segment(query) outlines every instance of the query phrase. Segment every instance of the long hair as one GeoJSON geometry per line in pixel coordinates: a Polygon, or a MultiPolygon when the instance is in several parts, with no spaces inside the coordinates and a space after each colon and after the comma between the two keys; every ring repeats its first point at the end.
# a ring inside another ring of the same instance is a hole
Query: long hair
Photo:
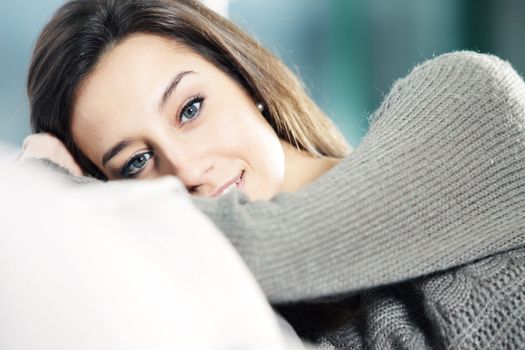
{"type": "Polygon", "coordinates": [[[57,136],[66,146],[80,166],[90,175],[103,179],[104,175],[75,145],[70,128],[72,109],[79,84],[90,74],[104,53],[133,33],[148,33],[167,37],[185,45],[211,62],[242,85],[255,101],[262,102],[265,107],[263,115],[281,139],[316,157],[343,158],[350,153],[351,147],[330,120],[307,95],[301,82],[281,61],[235,25],[195,0],[73,0],[59,8],[38,38],[34,49],[28,74],[27,89],[30,104],[31,126],[33,132],[48,132],[57,136]]]}

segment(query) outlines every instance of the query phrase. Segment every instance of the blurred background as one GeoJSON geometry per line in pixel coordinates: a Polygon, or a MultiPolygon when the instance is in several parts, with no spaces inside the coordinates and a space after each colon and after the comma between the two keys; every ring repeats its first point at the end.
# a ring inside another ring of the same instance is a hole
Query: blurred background
{"type": "MultiPolygon", "coordinates": [[[[368,116],[377,108],[395,80],[406,75],[414,65],[439,54],[453,50],[466,49],[495,54],[509,61],[522,76],[525,71],[525,46],[522,41],[525,31],[525,1],[520,0],[275,0],[202,0],[207,4],[245,29],[279,56],[290,68],[300,76],[311,96],[342,130],[352,146],[357,146],[368,129],[368,116]]],[[[25,93],[25,81],[31,50],[39,31],[63,0],[26,0],[22,2],[4,0],[0,14],[0,131],[0,141],[19,147],[29,131],[28,103],[25,93]]]]}

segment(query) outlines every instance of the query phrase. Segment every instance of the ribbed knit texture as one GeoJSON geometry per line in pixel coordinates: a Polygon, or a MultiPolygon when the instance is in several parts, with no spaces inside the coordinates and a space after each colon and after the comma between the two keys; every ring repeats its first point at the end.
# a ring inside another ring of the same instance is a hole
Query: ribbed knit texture
{"type": "Polygon", "coordinates": [[[471,52],[457,52],[443,55],[419,65],[405,78],[397,81],[379,109],[372,117],[369,132],[352,154],[319,179],[297,192],[279,194],[269,202],[250,202],[241,192],[233,191],[218,200],[194,198],[195,202],[233,242],[255,275],[271,302],[277,306],[301,336],[330,348],[412,349],[433,348],[470,349],[525,349],[525,165],[525,84],[509,64],[495,57],[471,52]]]}
{"type": "Polygon", "coordinates": [[[209,216],[239,251],[271,302],[293,326],[303,339],[317,343],[321,349],[525,349],[525,84],[509,64],[495,57],[471,52],[457,52],[443,55],[419,65],[405,78],[397,81],[377,112],[371,118],[370,129],[360,145],[345,159],[320,178],[297,192],[279,194],[270,201],[249,201],[246,195],[235,190],[218,199],[192,197],[196,206],[209,216]]]}

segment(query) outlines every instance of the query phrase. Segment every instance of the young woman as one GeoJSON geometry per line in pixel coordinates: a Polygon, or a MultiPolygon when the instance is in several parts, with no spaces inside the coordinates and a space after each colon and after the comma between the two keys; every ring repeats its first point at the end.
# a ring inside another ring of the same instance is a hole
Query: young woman
{"type": "Polygon", "coordinates": [[[24,157],[45,157],[79,175],[86,174],[101,180],[153,178],[166,175],[178,176],[192,195],[195,205],[210,217],[240,252],[271,302],[285,316],[302,338],[333,348],[521,348],[525,342],[525,84],[509,64],[493,56],[462,52],[444,55],[416,67],[408,77],[397,82],[371,121],[370,129],[362,143],[354,152],[303,90],[298,80],[280,61],[228,21],[194,1],[142,1],[86,0],[65,3],[45,28],[36,45],[28,78],[32,126],[36,134],[26,140],[24,157]]]}

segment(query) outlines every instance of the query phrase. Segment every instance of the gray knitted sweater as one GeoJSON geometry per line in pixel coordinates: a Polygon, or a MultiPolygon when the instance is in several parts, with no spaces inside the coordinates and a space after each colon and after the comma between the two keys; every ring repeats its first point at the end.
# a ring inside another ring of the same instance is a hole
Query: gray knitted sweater
{"type": "Polygon", "coordinates": [[[242,193],[235,190],[218,199],[193,197],[194,204],[212,219],[238,250],[254,274],[270,301],[304,340],[319,344],[324,349],[525,349],[525,84],[509,64],[495,57],[471,52],[457,52],[440,56],[416,67],[407,77],[396,82],[381,106],[371,118],[369,131],[359,146],[345,159],[318,179],[295,193],[281,193],[269,201],[251,201],[242,193]]]}
{"type": "Polygon", "coordinates": [[[233,243],[246,261],[270,300],[303,338],[335,348],[412,349],[525,349],[525,84],[509,64],[495,57],[469,52],[458,52],[440,56],[417,67],[404,79],[397,81],[379,109],[372,117],[368,133],[352,154],[319,179],[298,192],[279,194],[270,201],[249,202],[242,193],[232,192],[217,200],[195,198],[194,202],[208,215],[233,243]]]}

